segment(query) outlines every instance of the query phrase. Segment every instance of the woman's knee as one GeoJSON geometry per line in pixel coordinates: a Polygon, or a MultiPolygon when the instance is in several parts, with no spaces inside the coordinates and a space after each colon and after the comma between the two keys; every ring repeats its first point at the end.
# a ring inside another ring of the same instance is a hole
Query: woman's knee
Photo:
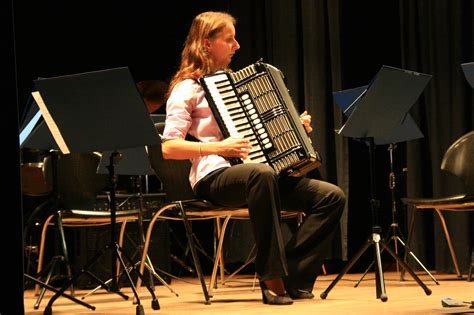
{"type": "Polygon", "coordinates": [[[344,191],[339,187],[334,185],[329,195],[331,202],[334,206],[335,210],[336,208],[342,215],[346,201],[346,197],[344,191]]]}
{"type": "Polygon", "coordinates": [[[262,183],[277,183],[278,178],[273,168],[268,165],[260,163],[256,163],[254,164],[249,164],[249,166],[251,165],[252,166],[252,170],[251,174],[253,179],[257,180],[262,183]]]}

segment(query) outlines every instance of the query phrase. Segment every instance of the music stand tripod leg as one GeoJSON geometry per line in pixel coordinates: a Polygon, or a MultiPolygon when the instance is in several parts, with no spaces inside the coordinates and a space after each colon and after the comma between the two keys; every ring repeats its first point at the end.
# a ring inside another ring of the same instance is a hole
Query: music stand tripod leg
{"type": "MultiPolygon", "coordinates": [[[[359,279],[358,281],[354,286],[356,289],[359,285],[376,262],[375,258],[369,265],[366,269],[362,275],[359,279]]],[[[384,249],[382,248],[383,249],[379,252],[382,253],[384,249]]],[[[397,263],[397,267],[398,269],[398,265],[397,263]]],[[[388,235],[387,236],[388,238],[388,235]]]]}
{"type": "MultiPolygon", "coordinates": [[[[109,172],[109,180],[111,193],[110,195],[111,225],[110,232],[111,240],[109,244],[105,246],[102,250],[96,253],[88,263],[65,284],[50,300],[47,305],[44,312],[47,315],[52,314],[52,306],[56,299],[71,285],[76,282],[79,277],[83,274],[86,273],[101,284],[108,291],[118,294],[128,300],[128,297],[120,292],[118,288],[117,277],[116,273],[117,267],[117,259],[118,259],[129,281],[136,300],[138,303],[136,310],[138,315],[144,313],[143,307],[140,303],[136,290],[123,260],[119,252],[126,256],[124,252],[120,247],[115,240],[116,208],[116,198],[115,191],[117,178],[116,178],[114,170],[115,160],[120,154],[115,151],[110,155],[108,168],[109,172]],[[112,273],[112,284],[110,290],[107,284],[96,277],[89,272],[89,268],[108,250],[112,250],[112,265],[111,269],[112,273]]],[[[152,309],[159,309],[159,303],[153,291],[147,286],[152,296],[152,309]]],[[[135,270],[140,278],[143,276],[136,270],[135,270]]]]}
{"type": "MultiPolygon", "coordinates": [[[[110,246],[110,243],[104,248],[95,254],[90,261],[86,263],[80,271],[73,275],[71,279],[64,284],[59,290],[57,290],[56,294],[51,297],[44,311],[44,315],[48,315],[52,314],[52,306],[59,297],[64,295],[64,293],[72,284],[76,282],[79,277],[86,272],[90,276],[92,275],[86,271],[95,263],[110,246]]],[[[97,277],[92,276],[93,280],[97,280],[97,277]]],[[[104,282],[104,288],[108,288],[107,287],[104,282]]],[[[128,299],[128,297],[125,298],[128,299]]]]}
{"type": "MultiPolygon", "coordinates": [[[[147,269],[151,278],[149,286],[151,286],[148,289],[154,292],[153,281],[153,276],[155,277],[173,293],[177,296],[179,296],[166,282],[160,275],[156,273],[152,265],[151,260],[147,254],[145,266],[147,269]]],[[[140,192],[139,198],[141,198],[140,203],[140,208],[138,220],[139,227],[140,241],[138,253],[143,253],[144,243],[145,242],[143,230],[143,201],[143,197],[140,192]]],[[[113,282],[113,278],[111,278],[106,281],[102,283],[101,279],[95,278],[101,284],[94,288],[83,296],[82,295],[82,300],[88,296],[94,294],[98,290],[105,285],[107,285],[106,290],[110,292],[110,287],[109,285],[113,282]]],[[[121,271],[118,277],[119,280],[125,273],[125,275],[135,269],[133,268],[141,262],[137,262],[132,265],[126,268],[127,272],[121,271]]],[[[121,230],[121,236],[124,232],[123,226],[121,230]]],[[[135,305],[137,303],[137,299],[135,297],[134,301],[135,305]]],[[[118,294],[123,295],[121,292],[117,292],[118,294]]],[[[125,300],[129,298],[124,296],[125,300]]],[[[128,261],[132,261],[129,257],[128,261]]],[[[91,277],[95,277],[92,273],[91,277]]],[[[136,272],[140,274],[139,270],[136,272]]],[[[118,271],[120,268],[117,268],[118,271]]]]}
{"type": "Polygon", "coordinates": [[[405,247],[405,251],[412,256],[412,257],[422,268],[430,277],[438,286],[439,284],[439,282],[437,280],[430,272],[422,263],[418,258],[411,250],[403,241],[400,237],[397,236],[397,240],[405,247]]]}
{"type": "MultiPolygon", "coordinates": [[[[438,286],[440,284],[437,280],[421,262],[418,258],[411,250],[408,244],[410,243],[411,238],[413,234],[414,227],[416,214],[416,209],[414,209],[412,213],[412,217],[408,232],[408,238],[406,242],[403,242],[403,241],[399,239],[399,240],[405,248],[405,251],[403,261],[408,265],[407,260],[408,262],[408,255],[410,255],[423,269],[438,286]]],[[[402,269],[400,273],[400,281],[404,281],[404,279],[405,269],[402,269]]]]}
{"type": "MultiPolygon", "coordinates": [[[[404,261],[406,262],[406,253],[410,254],[438,286],[439,283],[434,277],[414,254],[409,248],[404,240],[403,235],[401,231],[398,223],[397,212],[397,207],[395,191],[396,187],[396,178],[394,165],[393,150],[397,147],[395,143],[391,143],[388,148],[389,154],[390,165],[389,182],[389,188],[391,192],[392,216],[392,220],[391,227],[390,231],[392,232],[390,239],[394,241],[394,245],[395,253],[398,257],[398,241],[405,249],[405,257],[404,261]]],[[[397,268],[397,272],[400,272],[400,280],[403,280],[403,274],[400,270],[398,260],[396,263],[397,268]]],[[[388,239],[389,233],[385,239],[388,239]]]]}
{"type": "MultiPolygon", "coordinates": [[[[137,304],[137,313],[139,309],[144,307],[141,305],[137,291],[130,274],[127,269],[124,261],[121,255],[118,255],[118,258],[126,276],[129,282],[134,295],[135,300],[137,304]]],[[[133,271],[135,271],[140,278],[144,281],[144,275],[139,272],[136,267],[136,264],[133,264],[131,259],[116,242],[115,244],[115,249],[118,254],[119,250],[127,260],[132,267],[133,271]]],[[[152,309],[156,310],[160,309],[159,302],[150,286],[145,285],[152,297],[152,309]]]]}
{"type": "MultiPolygon", "coordinates": [[[[138,192],[139,202],[140,205],[139,210],[139,214],[138,223],[140,238],[139,252],[143,255],[144,248],[145,242],[145,236],[143,222],[143,217],[145,208],[144,204],[142,188],[141,183],[142,179],[139,175],[135,183],[138,192]]],[[[153,289],[153,277],[155,277],[173,293],[177,296],[179,296],[168,284],[155,270],[151,261],[150,257],[146,254],[145,266],[147,269],[149,276],[150,285],[153,289]]],[[[140,263],[141,262],[136,262],[135,266],[140,263]]]]}
{"type": "MultiPolygon", "coordinates": [[[[43,298],[48,285],[49,285],[50,280],[53,273],[56,268],[56,263],[64,258],[61,256],[56,256],[54,257],[53,257],[51,262],[46,266],[45,270],[49,270],[48,271],[46,278],[44,283],[43,281],[42,288],[34,305],[34,309],[38,309],[43,298]]],[[[36,280],[35,283],[39,284],[40,280],[38,279],[41,278],[41,273],[36,280]]]]}
{"type": "MultiPolygon", "coordinates": [[[[400,236],[398,236],[395,231],[394,233],[395,233],[391,238],[390,236],[389,242],[393,240],[395,244],[394,246],[395,250],[394,254],[395,253],[398,257],[397,245],[396,245],[399,241],[401,245],[405,247],[405,249],[406,253],[410,255],[423,269],[438,286],[440,284],[437,280],[430,272],[422,263],[418,258],[410,249],[405,243],[400,236]]],[[[370,270],[374,264],[376,260],[372,261],[356,284],[355,283],[354,287],[358,287],[366,275],[370,270]]],[[[403,275],[405,271],[405,269],[403,269],[399,271],[398,268],[399,264],[398,260],[396,260],[397,268],[397,272],[400,272],[400,281],[403,281],[404,279],[403,275]]],[[[384,250],[384,248],[381,248],[381,254],[384,250]]],[[[411,268],[408,266],[407,264],[408,268],[411,268]]]]}
{"type": "MultiPolygon", "coordinates": [[[[141,305],[139,297],[130,275],[122,257],[122,255],[125,257],[139,277],[143,282],[143,276],[136,268],[132,261],[115,240],[116,209],[116,196],[117,178],[115,174],[115,168],[116,160],[120,159],[122,156],[119,152],[113,151],[110,155],[109,160],[109,164],[107,167],[109,173],[110,193],[111,230],[112,267],[112,284],[113,290],[118,292],[117,274],[116,273],[117,268],[116,264],[118,259],[121,265],[122,269],[128,280],[134,295],[134,300],[137,304],[137,314],[144,314],[143,305],[141,305]]],[[[160,309],[159,303],[152,289],[147,285],[145,285],[152,297],[152,309],[156,310],[160,309]]]]}
{"type": "Polygon", "coordinates": [[[426,295],[430,295],[432,292],[421,280],[413,271],[399,256],[394,253],[390,247],[385,244],[386,243],[381,242],[382,247],[387,250],[390,254],[406,271],[410,273],[410,274],[414,279],[424,290],[426,294],[426,295]]]}
{"type": "MultiPolygon", "coordinates": [[[[155,277],[164,285],[169,289],[171,293],[176,294],[174,295],[179,296],[179,294],[175,292],[169,284],[155,271],[150,259],[148,255],[147,256],[147,261],[145,262],[145,266],[151,274],[152,275],[155,277]]],[[[136,263],[139,264],[139,262],[136,263]]]]}
{"type": "MultiPolygon", "coordinates": [[[[41,286],[48,289],[53,292],[57,293],[60,291],[59,290],[35,278],[27,274],[24,274],[24,277],[27,277],[28,279],[41,286]]],[[[97,309],[95,307],[89,304],[79,300],[73,296],[70,295],[62,292],[61,296],[62,296],[69,299],[74,302],[88,308],[92,310],[93,310],[97,309]]]]}
{"type": "MultiPolygon", "coordinates": [[[[57,255],[52,258],[52,262],[44,270],[49,270],[45,280],[45,284],[49,285],[53,272],[57,269],[57,265],[61,262],[65,263],[67,275],[67,279],[70,279],[72,277],[72,273],[70,264],[68,256],[68,253],[65,236],[64,229],[62,221],[62,213],[58,209],[54,215],[55,221],[56,232],[60,241],[60,245],[62,253],[62,255],[57,255]]],[[[43,286],[41,291],[34,306],[34,309],[38,309],[43,298],[46,290],[46,286],[43,286]]],[[[74,296],[74,287],[75,286],[71,285],[71,296],[74,296]]],[[[41,274],[37,276],[41,279],[41,274]]],[[[55,207],[57,208],[57,204],[55,207]]]]}
{"type": "Polygon", "coordinates": [[[337,276],[330,284],[326,289],[326,290],[321,293],[320,296],[322,299],[326,299],[327,296],[332,289],[352,267],[373,242],[370,238],[365,244],[353,257],[345,266],[337,276]]]}

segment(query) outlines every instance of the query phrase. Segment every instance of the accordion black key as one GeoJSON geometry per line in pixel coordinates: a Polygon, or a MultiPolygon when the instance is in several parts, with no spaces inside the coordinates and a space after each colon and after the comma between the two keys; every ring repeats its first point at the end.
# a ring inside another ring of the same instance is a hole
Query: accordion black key
{"type": "Polygon", "coordinates": [[[253,146],[246,160],[235,158],[230,160],[231,164],[242,163],[264,163],[269,165],[281,176],[301,176],[321,165],[320,155],[314,149],[286,87],[280,70],[269,64],[258,62],[235,72],[219,72],[200,78],[200,82],[206,93],[206,98],[222,132],[225,137],[247,138],[253,146]]]}

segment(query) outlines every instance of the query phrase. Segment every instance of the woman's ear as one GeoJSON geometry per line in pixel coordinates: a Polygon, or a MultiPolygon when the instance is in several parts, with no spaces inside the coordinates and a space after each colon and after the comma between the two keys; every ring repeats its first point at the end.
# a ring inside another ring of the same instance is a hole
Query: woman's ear
{"type": "Polygon", "coordinates": [[[211,46],[211,42],[210,40],[206,38],[206,39],[203,40],[203,48],[206,53],[209,53],[211,46]]]}

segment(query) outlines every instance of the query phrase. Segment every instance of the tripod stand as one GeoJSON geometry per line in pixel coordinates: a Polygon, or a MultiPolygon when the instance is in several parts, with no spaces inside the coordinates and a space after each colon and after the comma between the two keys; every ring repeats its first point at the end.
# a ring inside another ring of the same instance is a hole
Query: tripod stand
{"type": "Polygon", "coordinates": [[[381,237],[381,228],[378,221],[378,216],[380,203],[375,196],[375,146],[373,138],[368,138],[369,146],[370,178],[371,196],[370,205],[372,217],[372,234],[365,244],[346,265],[325,291],[321,293],[320,298],[325,299],[331,290],[337,283],[350,269],[368,248],[372,245],[374,246],[374,250],[376,266],[375,272],[376,280],[376,297],[383,302],[388,300],[386,293],[381,258],[381,248],[387,251],[414,279],[425,291],[426,295],[430,295],[431,291],[410,268],[384,241],[381,237]]]}
{"type": "MultiPolygon", "coordinates": [[[[133,178],[134,187],[137,193],[132,196],[127,198],[123,203],[125,203],[129,198],[138,197],[139,205],[138,209],[139,209],[137,224],[138,223],[139,244],[137,246],[137,251],[140,257],[142,256],[145,239],[144,235],[143,220],[145,214],[145,210],[144,201],[141,183],[142,179],[141,174],[133,178]]],[[[153,291],[153,276],[157,279],[173,293],[177,296],[179,296],[168,284],[156,271],[149,256],[147,254],[146,257],[145,266],[149,273],[149,286],[153,291]]],[[[100,285],[90,291],[82,297],[83,299],[92,294],[102,287],[100,285]]],[[[133,267],[129,266],[126,270],[132,270],[132,268],[136,268],[140,261],[133,263],[133,267]]],[[[126,167],[118,170],[123,174],[130,171],[124,171],[128,168],[126,167]]],[[[112,282],[112,278],[104,282],[108,284],[112,282]]],[[[119,276],[124,275],[123,271],[119,276]]],[[[137,150],[136,148],[131,150],[137,150]]],[[[127,153],[130,153],[129,149],[127,153]]],[[[100,165],[99,168],[100,171],[100,165]]]]}
{"type": "MultiPolygon", "coordinates": [[[[130,259],[115,240],[116,210],[116,184],[115,165],[121,156],[118,150],[148,145],[159,145],[159,139],[144,103],[137,90],[128,68],[119,68],[44,79],[34,80],[37,90],[32,94],[41,111],[50,131],[63,154],[74,152],[91,152],[112,150],[109,159],[108,170],[110,189],[110,243],[92,257],[79,272],[52,297],[45,310],[45,314],[51,314],[54,301],[74,282],[85,273],[91,277],[109,292],[116,293],[125,299],[129,298],[119,290],[116,271],[118,259],[132,289],[137,305],[136,310],[137,314],[143,314],[144,310],[122,256],[133,266],[132,270],[142,279],[143,275],[135,268],[130,259]],[[112,256],[111,265],[112,280],[110,286],[91,274],[88,270],[106,251],[111,251],[112,256]]],[[[159,303],[152,289],[147,286],[152,298],[151,306],[155,310],[159,309],[159,303]]]]}
{"type": "Polygon", "coordinates": [[[370,85],[362,88],[350,90],[350,93],[339,92],[334,98],[348,118],[343,127],[337,131],[339,134],[364,141],[368,145],[370,170],[370,206],[372,221],[372,228],[371,235],[365,244],[346,265],[336,278],[320,296],[324,300],[330,291],[372,244],[374,248],[376,285],[376,297],[384,302],[388,299],[385,289],[384,277],[381,259],[381,249],[386,250],[415,280],[423,289],[428,296],[432,292],[409,267],[385,242],[380,235],[382,230],[379,223],[379,212],[380,202],[376,198],[375,187],[375,145],[398,142],[416,138],[421,133],[407,112],[419,96],[430,79],[429,75],[386,66],[382,66],[370,85]]]}
{"type": "MultiPolygon", "coordinates": [[[[121,293],[118,284],[118,277],[116,273],[117,267],[117,259],[118,259],[125,275],[126,275],[138,305],[136,310],[137,314],[144,314],[144,310],[140,302],[137,291],[134,285],[127,267],[122,257],[122,254],[130,264],[132,260],[124,253],[122,248],[118,244],[115,239],[116,232],[115,228],[116,222],[116,197],[115,193],[116,185],[115,167],[116,159],[121,155],[115,151],[110,155],[108,168],[109,172],[110,190],[110,201],[111,223],[110,233],[111,238],[110,243],[105,246],[102,250],[95,254],[89,262],[65,284],[63,286],[50,300],[45,309],[45,314],[52,314],[52,306],[55,300],[84,273],[90,276],[106,290],[109,292],[116,293],[125,299],[129,299],[125,294],[121,293]],[[93,275],[89,272],[89,268],[108,250],[110,250],[112,254],[111,266],[112,278],[110,286],[93,275]]],[[[152,308],[156,310],[160,309],[158,301],[153,291],[147,286],[148,289],[152,297],[152,308]]],[[[143,281],[143,276],[134,265],[133,269],[143,281]]]]}
{"type": "MultiPolygon", "coordinates": [[[[398,223],[397,214],[397,209],[395,192],[396,184],[396,176],[394,170],[393,154],[393,150],[396,148],[396,144],[390,143],[388,148],[390,160],[389,187],[391,194],[391,208],[392,220],[389,231],[384,239],[388,240],[388,244],[393,241],[395,255],[399,255],[398,246],[399,242],[405,249],[406,254],[410,254],[412,257],[423,269],[438,286],[440,284],[429,271],[421,262],[418,258],[410,249],[406,244],[406,242],[403,237],[398,223]]],[[[363,274],[355,286],[356,288],[360,284],[363,279],[368,272],[374,265],[375,261],[373,261],[368,267],[363,274]]],[[[399,264],[397,259],[396,263],[396,267],[397,273],[400,273],[400,281],[403,281],[403,271],[400,270],[399,264]]]]}
{"type": "MultiPolygon", "coordinates": [[[[71,279],[72,275],[72,271],[65,239],[64,229],[62,223],[62,214],[60,210],[59,211],[62,200],[58,187],[58,164],[60,157],[59,153],[55,150],[50,150],[48,159],[45,159],[47,162],[49,158],[50,163],[46,162],[51,167],[52,179],[52,192],[50,198],[44,203],[36,208],[32,215],[33,219],[38,213],[37,212],[44,210],[44,206],[49,206],[55,213],[49,217],[54,219],[56,227],[55,231],[59,240],[60,240],[59,249],[61,253],[54,256],[49,264],[45,268],[40,271],[40,267],[41,263],[38,263],[38,273],[34,281],[36,285],[35,290],[37,293],[40,286],[42,288],[34,305],[34,309],[38,309],[47,289],[51,290],[50,282],[54,271],[59,269],[59,264],[64,264],[66,268],[67,279],[71,279]],[[44,275],[46,275],[46,279],[42,282],[41,280],[44,275]]],[[[69,297],[63,293],[63,295],[74,301],[77,301],[74,297],[74,288],[71,284],[71,293],[69,297]]],[[[50,220],[48,218],[45,223],[46,227],[50,220]]],[[[33,277],[25,275],[29,280],[33,277]]],[[[39,261],[42,261],[42,256],[40,254],[39,261]]],[[[91,308],[89,305],[85,305],[81,303],[85,306],[91,308]]]]}

